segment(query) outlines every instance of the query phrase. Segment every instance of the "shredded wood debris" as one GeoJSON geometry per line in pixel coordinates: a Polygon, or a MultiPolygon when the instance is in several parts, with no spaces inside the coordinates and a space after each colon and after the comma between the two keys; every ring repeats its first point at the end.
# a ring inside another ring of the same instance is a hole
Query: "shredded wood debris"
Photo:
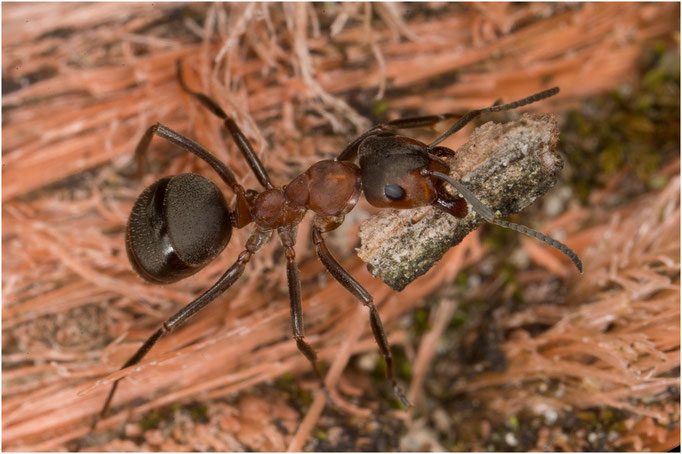
{"type": "MultiPolygon", "coordinates": [[[[679,42],[679,4],[658,4],[355,4],[7,3],[2,6],[3,72],[2,278],[3,314],[3,450],[33,451],[82,450],[101,451],[267,450],[314,449],[319,443],[368,450],[398,449],[426,439],[416,411],[387,410],[388,385],[350,367],[376,348],[365,309],[326,273],[314,254],[307,220],[300,225],[296,252],[301,268],[306,337],[330,369],[327,381],[336,409],[360,430],[349,431],[341,423],[322,433],[314,428],[335,421],[317,389],[309,364],[292,341],[284,259],[275,241],[253,258],[242,280],[180,330],[162,339],[139,366],[117,370],[163,320],[215,282],[243,247],[248,231],[238,231],[218,260],[191,278],[169,286],[146,285],[129,267],[123,242],[127,217],[138,193],[162,176],[194,171],[218,181],[205,164],[155,137],[148,172],[139,180],[123,172],[144,130],[158,121],[200,142],[230,166],[244,187],[257,188],[257,182],[218,119],[181,91],[175,77],[175,62],[181,58],[188,85],[210,95],[238,122],[277,184],[284,184],[318,160],[335,157],[347,143],[372,124],[402,116],[459,112],[520,98],[553,85],[561,86],[561,95],[527,110],[559,114],[634,80],[642,50],[656,40],[679,42]],[[91,434],[88,429],[114,380],[123,377],[110,414],[91,434]],[[406,424],[414,439],[401,439],[406,424]]],[[[612,445],[635,449],[669,449],[680,405],[656,397],[665,389],[679,389],[679,179],[671,177],[665,187],[613,208],[605,208],[606,195],[589,206],[573,205],[538,229],[567,232],[564,241],[581,254],[587,271],[582,278],[565,276],[566,264],[530,240],[521,243],[532,264],[520,278],[535,283],[557,280],[570,289],[563,302],[516,312],[503,326],[518,333],[501,344],[510,366],[502,373],[484,373],[456,387],[504,416],[522,407],[558,411],[595,405],[625,411],[629,430],[612,445]],[[535,396],[536,384],[549,375],[565,392],[552,398],[535,396]],[[524,335],[522,321],[546,323],[550,327],[538,336],[524,335]]],[[[429,402],[419,390],[428,385],[437,342],[425,336],[423,347],[411,353],[409,314],[429,296],[451,284],[461,271],[482,263],[489,249],[476,231],[442,257],[438,265],[398,293],[371,276],[357,255],[359,222],[378,211],[362,201],[329,240],[333,253],[374,297],[394,350],[416,354],[413,385],[403,382],[418,409],[429,402]]],[[[442,144],[457,150],[474,128],[473,124],[442,144]]],[[[441,301],[438,313],[447,318],[453,309],[441,301]]],[[[586,448],[565,444],[567,451],[586,448]]]]}

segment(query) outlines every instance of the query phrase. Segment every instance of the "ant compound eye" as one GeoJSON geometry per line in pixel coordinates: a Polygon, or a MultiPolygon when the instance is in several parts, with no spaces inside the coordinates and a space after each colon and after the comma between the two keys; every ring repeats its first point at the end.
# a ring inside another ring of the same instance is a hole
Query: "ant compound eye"
{"type": "Polygon", "coordinates": [[[395,184],[387,184],[384,188],[384,192],[387,197],[392,200],[399,201],[405,199],[406,193],[403,188],[395,184]]]}

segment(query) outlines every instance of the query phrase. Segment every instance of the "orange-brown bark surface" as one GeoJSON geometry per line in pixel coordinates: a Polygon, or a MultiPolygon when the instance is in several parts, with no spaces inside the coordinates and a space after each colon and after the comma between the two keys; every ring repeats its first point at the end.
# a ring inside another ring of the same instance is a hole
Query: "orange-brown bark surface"
{"type": "MultiPolygon", "coordinates": [[[[238,122],[277,184],[285,184],[316,161],[332,158],[372,123],[403,116],[459,112],[517,99],[558,84],[561,94],[528,109],[570,118],[567,112],[585,112],[590,100],[640,86],[642,57],[659,42],[679,48],[679,5],[673,3],[519,4],[355,4],[8,3],[2,6],[3,123],[2,150],[3,449],[33,451],[74,449],[95,450],[284,450],[501,449],[667,449],[679,443],[680,290],[679,285],[679,161],[661,152],[654,185],[636,183],[631,164],[621,162],[580,200],[574,187],[562,181],[526,222],[572,246],[586,264],[584,276],[571,271],[572,264],[530,239],[504,236],[509,245],[497,252],[478,231],[471,234],[432,269],[398,293],[372,277],[356,254],[359,222],[377,211],[362,201],[328,240],[339,260],[374,297],[394,350],[400,352],[399,377],[414,407],[407,411],[389,408],[390,386],[370,377],[378,357],[365,308],[327,274],[315,256],[307,220],[299,228],[296,253],[301,269],[306,336],[329,368],[326,379],[335,408],[328,408],[306,360],[297,350],[291,331],[284,256],[274,240],[252,259],[242,280],[180,330],[162,339],[138,366],[116,371],[162,321],[214,283],[242,249],[250,228],[237,232],[218,259],[195,276],[167,287],[148,285],[130,270],[123,242],[127,217],[138,193],[161,176],[193,171],[219,181],[207,165],[155,137],[148,171],[139,179],[123,172],[144,130],[158,121],[198,141],[229,165],[245,188],[257,188],[257,182],[218,119],[178,88],[174,63],[182,58],[188,85],[213,97],[238,122]],[[494,351],[505,359],[499,368],[460,365],[455,350],[481,344],[481,333],[498,333],[494,351]],[[480,328],[461,335],[451,334],[466,299],[486,301],[480,328]],[[124,376],[110,414],[89,434],[90,422],[101,407],[112,381],[124,376]],[[602,446],[592,440],[591,411],[614,411],[602,446]],[[412,326],[419,309],[429,306],[428,330],[416,332],[412,326]],[[477,435],[461,444],[446,441],[457,426],[477,435]],[[573,438],[557,422],[568,415],[577,418],[573,438]],[[513,280],[502,270],[499,256],[516,268],[513,280]],[[525,427],[535,414],[544,422],[525,427]],[[524,430],[535,434],[531,441],[522,441],[524,430]]],[[[473,124],[443,143],[454,150],[466,141],[473,124]]],[[[656,124],[626,123],[646,135],[656,124]]],[[[567,176],[581,177],[577,164],[567,163],[567,176]]],[[[676,52],[678,90],[669,101],[679,103],[679,56],[676,52]]],[[[580,160],[601,162],[602,155],[585,153],[580,160]]],[[[416,138],[435,137],[430,131],[417,131],[416,138]]]]}

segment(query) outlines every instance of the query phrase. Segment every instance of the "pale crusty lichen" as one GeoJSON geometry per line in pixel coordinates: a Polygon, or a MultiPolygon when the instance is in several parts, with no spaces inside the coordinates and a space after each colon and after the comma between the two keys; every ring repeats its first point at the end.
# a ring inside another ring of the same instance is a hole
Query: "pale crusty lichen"
{"type": "MultiPolygon", "coordinates": [[[[475,130],[467,143],[458,149],[454,157],[447,159],[452,177],[462,182],[486,205],[499,213],[500,218],[519,212],[548,190],[555,182],[564,163],[555,150],[559,133],[556,120],[553,116],[525,114],[518,120],[503,124],[488,122],[475,130]]],[[[380,278],[395,290],[401,290],[416,278],[430,269],[448,249],[461,242],[465,236],[485,221],[471,210],[466,217],[459,219],[431,207],[410,210],[385,210],[362,223],[360,229],[361,246],[357,252],[373,275],[380,278]]]]}

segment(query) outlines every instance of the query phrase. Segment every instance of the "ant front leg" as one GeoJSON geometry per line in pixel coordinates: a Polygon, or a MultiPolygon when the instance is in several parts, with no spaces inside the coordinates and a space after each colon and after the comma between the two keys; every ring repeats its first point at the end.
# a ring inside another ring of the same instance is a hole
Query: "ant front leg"
{"type": "Polygon", "coordinates": [[[453,113],[444,113],[446,114],[424,116],[401,118],[389,121],[375,126],[370,129],[352,141],[335,160],[340,161],[355,161],[360,144],[367,138],[374,135],[385,133],[390,133],[397,129],[407,129],[431,126],[445,120],[458,117],[458,115],[453,113]]]}
{"type": "Polygon", "coordinates": [[[480,115],[487,113],[498,112],[510,110],[530,104],[555,95],[559,92],[559,87],[553,87],[553,88],[540,92],[519,100],[505,104],[499,104],[499,100],[494,103],[493,106],[471,111],[463,116],[428,146],[429,149],[433,149],[451,135],[460,130],[467,124],[480,115]]]}
{"type": "Polygon", "coordinates": [[[391,384],[395,395],[405,407],[409,407],[410,403],[398,385],[394,377],[393,360],[385,331],[378,312],[373,302],[373,298],[338,262],[332,255],[327,247],[322,234],[338,227],[343,221],[343,216],[332,217],[315,216],[312,234],[319,258],[329,273],[347,290],[368,308],[371,328],[377,344],[386,362],[386,378],[391,384]]]}
{"type": "Polygon", "coordinates": [[[357,138],[347,146],[337,158],[338,161],[348,160],[354,161],[361,143],[368,137],[386,132],[391,132],[397,129],[407,129],[431,126],[449,119],[460,118],[457,122],[430,144],[428,146],[428,152],[440,157],[446,157],[451,155],[451,151],[446,148],[436,146],[448,137],[461,129],[475,118],[485,113],[497,112],[511,110],[553,96],[559,92],[558,86],[507,104],[502,104],[499,99],[490,107],[474,110],[462,115],[454,113],[401,118],[389,121],[375,126],[357,138]]]}

